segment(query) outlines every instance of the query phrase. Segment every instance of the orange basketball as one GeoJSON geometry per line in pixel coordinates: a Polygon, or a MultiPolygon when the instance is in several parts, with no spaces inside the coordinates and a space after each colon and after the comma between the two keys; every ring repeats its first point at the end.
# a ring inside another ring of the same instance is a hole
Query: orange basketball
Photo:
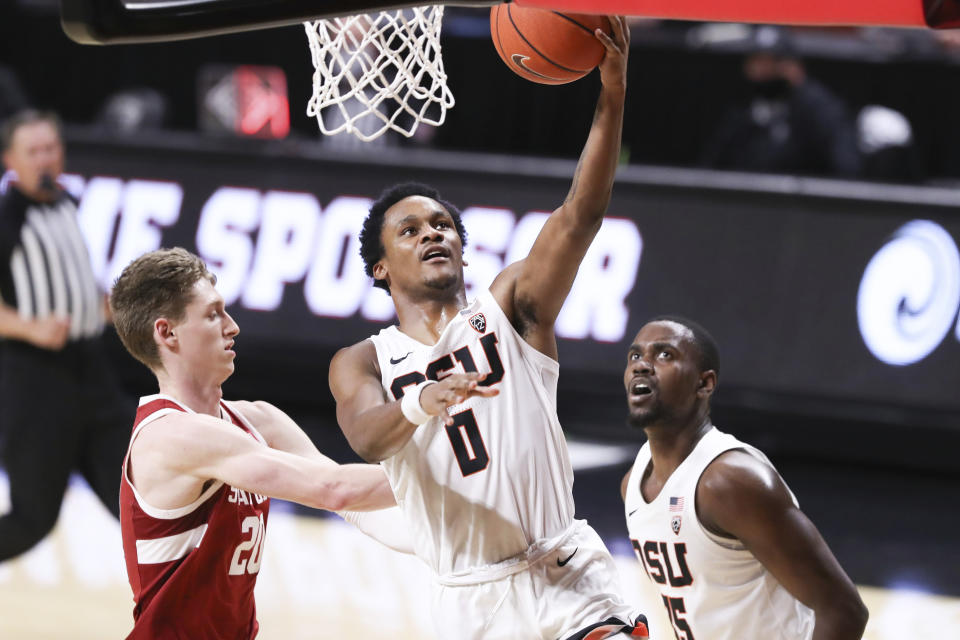
{"type": "Polygon", "coordinates": [[[519,7],[513,4],[502,4],[491,8],[491,36],[497,52],[510,69],[525,79],[542,84],[562,84],[571,82],[585,76],[602,61],[606,49],[594,34],[595,29],[600,28],[610,35],[610,24],[606,16],[576,14],[536,8],[519,7]]]}

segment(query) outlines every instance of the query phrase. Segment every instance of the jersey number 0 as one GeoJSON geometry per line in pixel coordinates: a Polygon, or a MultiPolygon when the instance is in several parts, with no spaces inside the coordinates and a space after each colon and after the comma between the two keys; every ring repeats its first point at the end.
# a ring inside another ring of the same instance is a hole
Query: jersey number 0
{"type": "MultiPolygon", "coordinates": [[[[451,416],[454,422],[445,428],[462,474],[466,476],[485,470],[489,462],[489,457],[475,416],[472,409],[467,409],[451,416]]],[[[413,371],[397,377],[392,381],[391,390],[395,399],[403,398],[405,387],[418,384],[426,379],[439,380],[443,373],[454,368],[454,358],[466,372],[477,372],[477,367],[468,346],[464,346],[429,363],[425,374],[419,371],[413,371]]],[[[495,333],[489,333],[479,339],[491,371],[478,384],[485,386],[490,386],[499,382],[503,379],[505,371],[497,347],[498,340],[495,333]]]]}

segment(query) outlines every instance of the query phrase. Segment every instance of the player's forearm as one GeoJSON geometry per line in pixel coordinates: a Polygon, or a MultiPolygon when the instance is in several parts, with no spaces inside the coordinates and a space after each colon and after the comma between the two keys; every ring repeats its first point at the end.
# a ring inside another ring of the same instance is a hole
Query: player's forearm
{"type": "MultiPolygon", "coordinates": [[[[332,511],[351,510],[360,511],[389,507],[392,494],[388,497],[383,489],[373,486],[370,476],[360,476],[352,468],[360,465],[338,465],[327,462],[323,463],[273,450],[266,458],[233,461],[220,475],[221,479],[236,488],[271,497],[301,504],[312,508],[332,511]],[[240,464],[248,468],[241,469],[240,464]]],[[[381,479],[384,474],[378,469],[381,479]]]]}
{"type": "Polygon", "coordinates": [[[619,160],[624,112],[625,86],[610,87],[604,86],[598,99],[592,127],[578,163],[570,190],[563,206],[573,210],[577,222],[584,226],[600,225],[608,205],[619,160]]]}
{"type": "Polygon", "coordinates": [[[379,466],[366,464],[348,464],[337,467],[338,478],[334,490],[338,493],[336,500],[340,504],[338,511],[369,511],[383,509],[396,506],[396,500],[384,472],[379,466]]]}
{"type": "Polygon", "coordinates": [[[355,452],[364,460],[371,463],[378,462],[393,455],[405,446],[419,425],[411,423],[402,413],[400,400],[372,407],[349,420],[349,424],[345,424],[341,418],[341,425],[349,443],[355,452]]]}
{"type": "Polygon", "coordinates": [[[835,599],[828,603],[814,608],[815,616],[815,628],[811,640],[861,640],[868,618],[868,612],[864,604],[857,594],[845,598],[835,599]]]}

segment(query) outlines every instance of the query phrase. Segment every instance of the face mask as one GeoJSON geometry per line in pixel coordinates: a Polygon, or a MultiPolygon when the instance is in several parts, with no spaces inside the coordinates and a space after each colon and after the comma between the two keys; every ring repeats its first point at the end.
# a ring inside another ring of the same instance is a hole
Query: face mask
{"type": "Polygon", "coordinates": [[[751,86],[756,96],[770,100],[784,98],[788,96],[792,89],[789,81],[784,78],[771,78],[766,80],[750,82],[751,86]]]}

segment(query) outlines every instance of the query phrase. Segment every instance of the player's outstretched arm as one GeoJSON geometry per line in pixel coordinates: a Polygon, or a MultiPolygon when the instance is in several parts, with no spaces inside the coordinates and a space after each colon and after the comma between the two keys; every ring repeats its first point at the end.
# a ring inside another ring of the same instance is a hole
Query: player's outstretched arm
{"type": "MultiPolygon", "coordinates": [[[[475,396],[491,397],[499,393],[498,389],[477,385],[480,375],[476,373],[450,375],[417,391],[418,397],[408,399],[408,412],[411,416],[405,414],[402,400],[390,401],[383,392],[374,344],[368,340],[340,350],[331,361],[329,376],[330,387],[336,401],[338,422],[352,448],[360,457],[369,462],[377,462],[393,455],[403,447],[421,424],[431,417],[443,414],[448,425],[453,423],[446,411],[448,407],[475,396]],[[422,412],[419,418],[413,419],[409,404],[415,404],[422,412]]],[[[417,387],[406,387],[406,393],[414,394],[417,387]]]]}
{"type": "MultiPolygon", "coordinates": [[[[284,412],[272,404],[262,401],[237,401],[229,404],[255,426],[271,448],[312,459],[327,464],[338,464],[317,449],[313,442],[297,423],[284,412]]],[[[405,550],[401,543],[384,541],[399,539],[404,541],[410,536],[404,530],[396,534],[389,529],[406,528],[379,524],[385,522],[395,525],[401,524],[399,517],[386,515],[373,517],[373,513],[394,512],[396,503],[385,472],[379,465],[369,465],[373,471],[358,471],[363,474],[359,479],[370,483],[370,492],[383,497],[382,511],[342,511],[338,513],[370,536],[397,550],[405,550]],[[374,532],[367,531],[372,527],[374,532]],[[386,533],[380,534],[381,529],[386,533]],[[351,514],[349,518],[344,514],[351,514]]],[[[347,472],[355,473],[352,466],[347,472]]],[[[365,465],[355,465],[359,468],[365,465]]]]}
{"type": "Polygon", "coordinates": [[[141,466],[142,456],[134,459],[134,481],[146,466],[164,465],[170,477],[190,476],[202,482],[211,479],[220,480],[237,489],[296,502],[312,507],[334,511],[347,509],[358,511],[388,508],[396,503],[382,470],[377,466],[361,464],[339,465],[327,459],[313,459],[270,448],[222,420],[201,414],[167,415],[143,431],[137,441],[138,448],[134,453],[143,453],[151,458],[149,465],[141,466]]]}
{"type": "Polygon", "coordinates": [[[235,401],[227,404],[248,419],[264,438],[269,447],[297,455],[336,464],[331,459],[320,452],[309,437],[292,418],[272,404],[262,401],[235,401]]]}
{"type": "Polygon", "coordinates": [[[344,511],[337,513],[346,521],[353,525],[364,534],[395,551],[408,554],[414,554],[413,538],[409,528],[398,506],[388,509],[362,512],[344,511]]]}
{"type": "Polygon", "coordinates": [[[732,451],[721,455],[703,473],[696,494],[698,516],[708,529],[738,538],[787,590],[815,612],[816,619],[813,640],[860,640],[866,625],[868,613],[855,587],[838,562],[814,525],[795,504],[789,491],[775,470],[744,451],[732,451]]]}
{"type": "Polygon", "coordinates": [[[600,66],[602,86],[591,128],[575,172],[570,190],[563,204],[549,217],[526,259],[503,273],[490,289],[523,337],[536,348],[550,356],[556,357],[553,325],[571,288],[581,261],[600,227],[609,201],[619,159],[626,87],[626,72],[630,35],[625,17],[610,17],[612,38],[598,30],[597,35],[607,50],[600,66]]]}

